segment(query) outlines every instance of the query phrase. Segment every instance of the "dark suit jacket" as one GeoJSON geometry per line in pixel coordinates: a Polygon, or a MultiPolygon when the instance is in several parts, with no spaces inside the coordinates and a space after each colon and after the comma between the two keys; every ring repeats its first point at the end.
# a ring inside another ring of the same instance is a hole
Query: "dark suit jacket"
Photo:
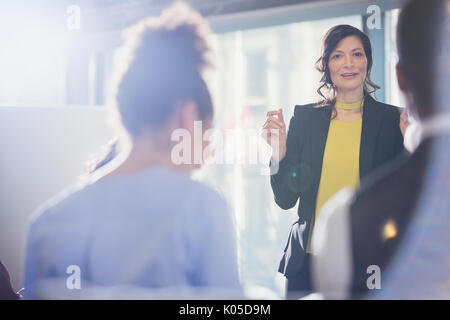
{"type": "Polygon", "coordinates": [[[6,268],[2,263],[0,260],[0,300],[15,300],[19,298],[17,294],[13,291],[13,289],[11,285],[10,278],[9,274],[6,268]]]}
{"type": "MultiPolygon", "coordinates": [[[[289,209],[295,206],[299,198],[298,214],[299,218],[292,226],[287,244],[278,270],[288,277],[296,275],[301,269],[307,244],[309,232],[315,212],[316,200],[321,174],[324,151],[330,122],[332,107],[316,107],[316,103],[295,107],[294,115],[290,121],[287,137],[287,149],[285,157],[280,161],[278,173],[271,175],[271,184],[276,203],[283,209],[289,209]]],[[[399,126],[399,119],[400,113],[397,107],[378,102],[369,95],[366,95],[364,101],[359,165],[360,169],[360,180],[375,170],[394,159],[399,154],[404,152],[403,139],[399,126]]]]}
{"type": "Polygon", "coordinates": [[[368,277],[367,266],[376,265],[382,270],[386,270],[403,239],[412,218],[422,190],[424,178],[434,139],[430,138],[422,142],[415,152],[411,155],[405,155],[400,157],[376,176],[372,176],[365,180],[352,200],[349,215],[351,230],[351,251],[353,271],[352,283],[350,285],[352,297],[357,298],[369,292],[366,283],[368,277]],[[397,232],[395,237],[388,239],[382,239],[382,231],[385,224],[389,219],[395,221],[397,232]]]}

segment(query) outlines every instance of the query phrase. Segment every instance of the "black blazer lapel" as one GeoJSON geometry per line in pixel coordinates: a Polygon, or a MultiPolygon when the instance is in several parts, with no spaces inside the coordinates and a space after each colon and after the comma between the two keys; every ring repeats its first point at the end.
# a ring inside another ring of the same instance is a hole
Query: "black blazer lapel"
{"type": "Polygon", "coordinates": [[[359,166],[360,176],[360,180],[364,177],[370,172],[372,168],[373,154],[375,147],[376,139],[378,135],[382,121],[382,112],[381,108],[376,108],[377,101],[368,94],[367,94],[364,100],[363,113],[362,128],[360,150],[359,166]]]}
{"type": "Polygon", "coordinates": [[[317,118],[312,120],[311,141],[312,149],[312,162],[313,172],[317,172],[318,174],[315,178],[315,186],[318,188],[322,168],[324,152],[328,133],[330,123],[331,113],[332,107],[326,106],[328,107],[320,107],[319,112],[315,113],[317,118]]]}
{"type": "MultiPolygon", "coordinates": [[[[377,101],[369,95],[367,94],[364,100],[363,118],[361,138],[359,163],[360,179],[366,176],[371,170],[373,166],[373,154],[376,141],[382,122],[383,114],[381,108],[377,108],[377,101]]],[[[316,119],[312,120],[311,140],[312,150],[312,164],[314,172],[318,172],[317,185],[319,183],[323,160],[324,153],[330,122],[332,106],[328,107],[321,107],[315,115],[316,119]]]]}

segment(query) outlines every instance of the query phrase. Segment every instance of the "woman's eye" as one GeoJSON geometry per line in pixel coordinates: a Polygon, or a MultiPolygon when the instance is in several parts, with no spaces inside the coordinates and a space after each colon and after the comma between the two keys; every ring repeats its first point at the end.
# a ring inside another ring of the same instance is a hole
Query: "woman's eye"
{"type": "Polygon", "coordinates": [[[358,56],[363,56],[362,52],[356,52],[355,55],[358,56]]]}
{"type": "Polygon", "coordinates": [[[339,54],[335,55],[331,58],[336,59],[337,59],[341,57],[341,56],[342,55],[339,54]]]}

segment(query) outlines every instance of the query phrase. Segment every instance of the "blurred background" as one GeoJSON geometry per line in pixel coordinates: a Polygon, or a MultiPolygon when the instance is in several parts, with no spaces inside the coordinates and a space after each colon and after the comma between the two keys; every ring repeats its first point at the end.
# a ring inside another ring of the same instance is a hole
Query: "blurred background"
{"type": "MultiPolygon", "coordinates": [[[[8,266],[16,291],[21,285],[27,221],[37,206],[77,180],[82,173],[86,162],[101,152],[104,145],[118,134],[110,115],[111,108],[108,89],[115,55],[122,42],[121,31],[144,17],[157,14],[173,2],[168,0],[27,0],[0,2],[0,70],[1,74],[0,87],[0,259],[8,266]]],[[[374,52],[373,80],[382,88],[376,94],[377,100],[403,107],[396,81],[395,27],[401,1],[392,0],[189,0],[190,4],[207,18],[214,34],[211,40],[216,52],[216,73],[210,76],[210,85],[216,110],[214,127],[233,133],[224,137],[226,151],[245,159],[240,163],[207,166],[196,174],[196,178],[212,186],[227,199],[233,211],[238,232],[239,264],[241,279],[244,284],[263,286],[283,296],[285,279],[276,271],[291,225],[296,219],[296,209],[282,211],[274,202],[268,176],[262,175],[260,170],[267,163],[249,164],[238,133],[246,129],[259,130],[264,122],[267,110],[282,108],[287,124],[296,105],[319,101],[317,91],[320,76],[313,66],[319,55],[322,37],[329,28],[338,24],[350,24],[366,32],[371,40],[374,52]]],[[[268,147],[261,158],[269,162],[270,154],[268,147]]]]}

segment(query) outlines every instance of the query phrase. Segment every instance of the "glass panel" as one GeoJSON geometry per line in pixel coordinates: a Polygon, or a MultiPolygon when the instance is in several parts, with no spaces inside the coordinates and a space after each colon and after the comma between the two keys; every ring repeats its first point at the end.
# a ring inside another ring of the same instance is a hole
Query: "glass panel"
{"type": "Polygon", "coordinates": [[[10,106],[23,105],[37,105],[52,106],[65,104],[65,74],[64,70],[66,63],[64,41],[64,31],[55,27],[51,12],[47,12],[43,6],[33,4],[13,3],[5,3],[1,2],[0,8],[2,27],[0,31],[0,38],[2,42],[2,48],[0,52],[0,67],[2,79],[0,83],[0,105],[10,106]]]}
{"type": "Polygon", "coordinates": [[[406,105],[402,94],[398,86],[396,75],[396,65],[398,61],[397,49],[396,44],[396,31],[398,18],[400,9],[394,9],[386,12],[385,39],[385,54],[386,58],[385,67],[386,100],[386,103],[402,107],[406,105]]]}

